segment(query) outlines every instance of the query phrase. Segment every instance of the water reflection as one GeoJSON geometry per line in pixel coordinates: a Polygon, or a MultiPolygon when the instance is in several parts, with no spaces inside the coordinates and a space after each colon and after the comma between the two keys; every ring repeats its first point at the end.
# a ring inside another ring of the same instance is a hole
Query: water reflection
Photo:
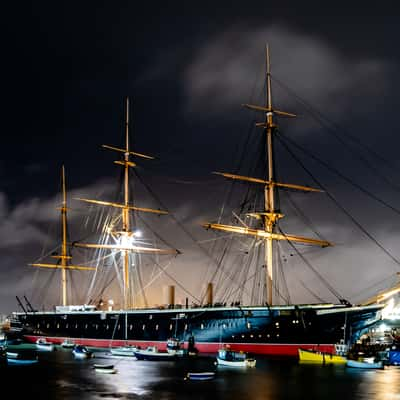
{"type": "Polygon", "coordinates": [[[85,400],[97,398],[161,399],[205,399],[254,400],[307,399],[342,400],[351,399],[374,400],[400,400],[400,368],[388,367],[384,370],[360,370],[337,366],[299,365],[296,361],[272,360],[257,356],[257,367],[245,370],[226,367],[215,367],[213,358],[200,358],[196,360],[165,361],[157,362],[120,358],[108,358],[104,352],[97,352],[95,359],[83,360],[75,360],[69,351],[60,350],[53,353],[39,354],[40,363],[35,367],[8,367],[0,374],[9,387],[13,387],[16,398],[23,397],[47,399],[62,398],[85,400]],[[183,380],[187,372],[211,371],[217,369],[216,379],[210,381],[198,382],[183,380]],[[116,374],[99,374],[93,369],[94,364],[113,364],[117,370],[116,374]]]}

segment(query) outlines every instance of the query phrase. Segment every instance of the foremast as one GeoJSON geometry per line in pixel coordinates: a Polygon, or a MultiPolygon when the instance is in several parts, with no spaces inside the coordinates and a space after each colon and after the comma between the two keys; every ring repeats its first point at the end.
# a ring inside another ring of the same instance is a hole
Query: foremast
{"type": "Polygon", "coordinates": [[[237,233],[249,236],[258,237],[264,241],[265,253],[264,257],[266,272],[267,304],[273,305],[273,289],[274,285],[273,276],[273,252],[274,248],[273,243],[277,240],[282,240],[306,244],[311,244],[324,247],[332,245],[329,242],[322,240],[278,233],[276,231],[277,221],[285,216],[275,208],[275,196],[276,190],[280,187],[303,191],[321,192],[322,190],[294,184],[280,183],[275,181],[274,165],[274,148],[273,144],[274,134],[277,126],[274,122],[274,116],[291,117],[295,117],[295,114],[277,110],[273,108],[272,103],[271,76],[269,50],[268,44],[266,50],[266,105],[262,106],[247,104],[243,104],[243,106],[252,110],[264,112],[266,121],[259,123],[255,126],[263,128],[266,135],[266,149],[268,165],[267,164],[268,180],[226,173],[216,172],[215,173],[230,179],[246,181],[264,185],[264,211],[255,213],[248,213],[249,216],[263,221],[263,229],[254,229],[247,226],[242,227],[210,223],[204,224],[204,227],[221,231],[237,233]]]}
{"type": "Polygon", "coordinates": [[[67,270],[95,270],[95,267],[91,267],[74,265],[70,265],[69,263],[73,256],[68,255],[67,230],[67,198],[65,178],[65,169],[63,164],[61,172],[62,190],[62,203],[59,209],[61,214],[61,238],[62,236],[61,245],[61,255],[52,255],[52,258],[58,259],[61,262],[56,264],[48,263],[34,263],[29,265],[36,267],[61,269],[61,287],[62,305],[66,307],[68,298],[67,295],[67,270]]]}
{"type": "Polygon", "coordinates": [[[135,156],[147,159],[153,159],[155,158],[144,154],[131,151],[129,139],[129,98],[126,98],[126,104],[125,135],[125,148],[120,148],[108,145],[102,145],[102,147],[116,152],[123,153],[123,160],[114,161],[115,164],[122,166],[124,174],[124,202],[120,203],[81,198],[76,199],[78,200],[93,204],[118,208],[121,210],[121,230],[111,232],[111,234],[116,240],[116,244],[75,243],[75,246],[80,247],[100,249],[107,249],[121,252],[123,261],[123,300],[125,309],[130,308],[132,304],[129,294],[130,292],[130,253],[151,254],[178,254],[178,251],[174,249],[162,249],[139,246],[134,244],[135,238],[140,233],[131,229],[130,218],[130,211],[136,211],[160,214],[168,214],[168,212],[154,209],[134,206],[132,201],[129,196],[129,169],[137,166],[130,158],[130,156],[135,156]]]}

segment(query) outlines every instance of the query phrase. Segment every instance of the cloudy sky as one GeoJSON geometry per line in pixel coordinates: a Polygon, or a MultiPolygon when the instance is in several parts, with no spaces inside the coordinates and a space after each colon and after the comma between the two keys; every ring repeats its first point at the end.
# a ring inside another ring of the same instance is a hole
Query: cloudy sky
{"type": "MultiPolygon", "coordinates": [[[[400,260],[399,239],[400,227],[398,99],[400,56],[396,42],[399,35],[399,16],[389,8],[359,7],[321,7],[293,2],[270,6],[264,1],[255,1],[250,4],[232,1],[215,4],[183,2],[154,2],[140,6],[131,1],[97,2],[26,2],[24,7],[8,6],[4,9],[4,44],[2,48],[2,153],[0,167],[0,312],[7,313],[18,308],[14,297],[27,295],[37,307],[49,307],[58,303],[56,275],[50,279],[48,271],[35,272],[28,265],[56,246],[61,165],[65,164],[70,197],[91,197],[112,200],[116,189],[114,183],[119,174],[112,162],[114,154],[100,148],[103,143],[119,146],[123,144],[124,98],[131,98],[131,138],[135,150],[158,157],[153,161],[139,161],[138,173],[173,216],[150,222],[161,232],[166,244],[182,251],[182,255],[167,263],[169,276],[143,272],[154,283],[149,286],[149,303],[161,303],[160,287],[178,282],[177,299],[200,300],[204,287],[204,277],[212,276],[213,261],[208,257],[215,235],[200,228],[201,222],[217,219],[230,184],[222,178],[211,175],[211,171],[236,171],[242,151],[251,158],[242,165],[251,166],[252,149],[245,146],[249,128],[258,116],[241,107],[242,102],[262,103],[266,42],[270,45],[274,103],[278,108],[298,114],[297,120],[280,121],[282,134],[315,179],[310,178],[283,148],[277,149],[276,164],[284,181],[315,186],[318,181],[328,193],[315,195],[290,194],[323,236],[336,244],[332,248],[308,252],[310,262],[337,291],[352,302],[362,301],[377,290],[395,282],[400,260]]],[[[303,287],[305,281],[317,296],[327,301],[335,300],[297,259],[285,270],[293,301],[315,301],[303,287]]],[[[71,200],[70,237],[84,238],[86,207],[71,200]]],[[[281,223],[286,232],[302,235],[314,235],[297,220],[289,218],[281,223]]],[[[139,205],[154,207],[161,204],[146,196],[143,185],[137,184],[139,205]]],[[[253,131],[247,144],[255,146],[262,131],[253,131]]],[[[284,259],[296,259],[292,249],[282,249],[284,259]]],[[[227,283],[232,277],[227,269],[224,273],[227,283]]]]}

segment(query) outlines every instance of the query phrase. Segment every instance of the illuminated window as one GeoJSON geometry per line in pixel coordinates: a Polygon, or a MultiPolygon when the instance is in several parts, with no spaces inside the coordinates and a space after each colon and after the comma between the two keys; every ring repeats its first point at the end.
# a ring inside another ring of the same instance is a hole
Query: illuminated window
{"type": "Polygon", "coordinates": [[[142,329],[143,330],[145,330],[145,324],[143,324],[142,329]]]}
{"type": "Polygon", "coordinates": [[[159,329],[159,325],[157,324],[155,328],[157,331],[159,329]]]}
{"type": "Polygon", "coordinates": [[[131,323],[129,329],[132,330],[133,329],[133,325],[131,323]]]}

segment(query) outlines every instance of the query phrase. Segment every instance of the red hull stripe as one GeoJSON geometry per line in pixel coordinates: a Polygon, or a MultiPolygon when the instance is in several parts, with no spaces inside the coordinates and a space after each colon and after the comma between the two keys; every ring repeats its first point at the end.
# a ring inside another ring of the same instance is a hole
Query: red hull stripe
{"type": "MultiPolygon", "coordinates": [[[[334,344],[286,344],[260,343],[256,344],[252,343],[227,343],[232,350],[241,351],[255,354],[259,354],[281,356],[298,356],[298,348],[314,350],[331,353],[335,353],[335,348],[334,344]]],[[[69,339],[78,344],[95,347],[106,348],[128,345],[145,347],[150,346],[156,346],[161,350],[166,350],[166,341],[161,341],[113,340],[82,338],[46,337],[44,337],[50,342],[57,344],[61,344],[65,339],[69,339]]],[[[203,342],[196,342],[195,346],[200,352],[207,353],[216,353],[225,343],[211,342],[207,343],[203,342]]],[[[25,338],[28,342],[35,343],[38,338],[43,336],[38,336],[26,335],[25,338]]],[[[184,346],[187,347],[187,341],[184,346]]]]}

